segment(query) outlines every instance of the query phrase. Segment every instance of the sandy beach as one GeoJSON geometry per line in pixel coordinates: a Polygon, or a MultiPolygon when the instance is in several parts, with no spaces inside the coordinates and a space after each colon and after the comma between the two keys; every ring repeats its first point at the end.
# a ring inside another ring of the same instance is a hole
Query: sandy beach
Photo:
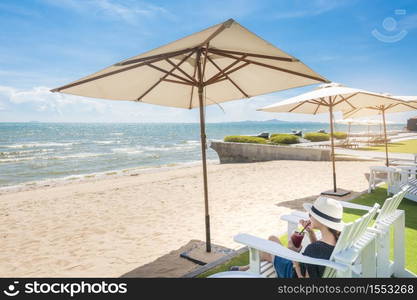
{"type": "MultiPolygon", "coordinates": [[[[0,197],[0,210],[1,214],[0,273],[2,277],[110,277],[119,276],[183,246],[193,239],[204,240],[204,210],[201,166],[188,167],[167,169],[156,172],[80,182],[16,192],[3,193],[0,197]]],[[[279,217],[304,201],[300,199],[314,196],[332,187],[330,162],[284,161],[259,163],[219,165],[209,164],[209,191],[212,239],[213,243],[235,249],[241,247],[231,239],[236,233],[245,232],[264,237],[284,232],[286,227],[279,217]]],[[[341,162],[337,163],[339,187],[357,192],[365,191],[368,184],[365,175],[371,166],[380,162],[341,162]]]]}

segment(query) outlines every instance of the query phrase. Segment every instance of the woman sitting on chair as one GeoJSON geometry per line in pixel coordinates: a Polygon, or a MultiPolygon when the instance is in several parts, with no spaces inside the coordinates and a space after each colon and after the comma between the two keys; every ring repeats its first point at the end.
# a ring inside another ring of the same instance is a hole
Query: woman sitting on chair
{"type": "MultiPolygon", "coordinates": [[[[310,220],[301,220],[300,224],[305,227],[310,239],[311,243],[307,246],[302,254],[310,257],[322,259],[329,259],[333,251],[344,225],[342,221],[343,209],[342,205],[337,201],[331,198],[323,197],[318,197],[309,210],[309,214],[310,220]],[[318,241],[314,229],[319,230],[321,234],[321,237],[318,241]]],[[[296,262],[291,261],[287,259],[267,253],[261,252],[260,256],[261,260],[273,263],[277,276],[281,278],[317,278],[322,277],[325,267],[323,266],[313,265],[296,262]]],[[[288,248],[295,251],[300,252],[302,247],[296,248],[290,238],[288,244],[288,248]]],[[[249,269],[249,266],[241,266],[243,267],[234,266],[230,270],[239,271],[245,271],[249,269]]],[[[269,240],[281,244],[280,240],[275,236],[270,236],[269,240]]]]}

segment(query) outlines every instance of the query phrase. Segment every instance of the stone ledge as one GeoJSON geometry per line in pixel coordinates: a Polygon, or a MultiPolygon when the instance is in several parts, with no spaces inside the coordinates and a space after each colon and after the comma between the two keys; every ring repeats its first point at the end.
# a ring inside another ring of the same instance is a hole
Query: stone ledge
{"type": "Polygon", "coordinates": [[[238,143],[218,141],[211,141],[210,147],[216,151],[219,157],[221,163],[236,163],[257,162],[277,160],[292,160],[315,161],[330,161],[330,149],[305,148],[275,145],[243,143],[238,143]]]}

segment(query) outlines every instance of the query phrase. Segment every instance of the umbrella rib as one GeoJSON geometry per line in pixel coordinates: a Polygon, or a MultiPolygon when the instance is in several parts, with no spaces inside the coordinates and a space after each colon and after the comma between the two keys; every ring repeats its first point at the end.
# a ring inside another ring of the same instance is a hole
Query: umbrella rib
{"type": "Polygon", "coordinates": [[[194,84],[192,83],[181,81],[178,80],[166,79],[167,78],[161,80],[164,81],[168,82],[181,84],[186,85],[194,86],[194,84]]]}
{"type": "MultiPolygon", "coordinates": [[[[225,72],[225,75],[230,75],[230,74],[235,72],[236,71],[237,71],[242,68],[245,67],[251,63],[249,63],[245,62],[245,63],[227,72],[225,72]]],[[[216,83],[220,81],[222,81],[226,79],[224,76],[220,76],[220,77],[215,80],[216,81],[210,82],[206,82],[205,86],[206,85],[208,85],[216,83]]]]}
{"type": "MultiPolygon", "coordinates": [[[[247,59],[243,59],[241,60],[249,63],[267,68],[268,68],[295,75],[311,79],[322,82],[329,82],[325,79],[323,79],[318,77],[305,74],[278,67],[255,61],[247,59]]],[[[210,52],[223,56],[231,58],[238,59],[237,57],[224,53],[219,52],[215,52],[214,53],[212,49],[209,49],[209,53],[210,52]]]]}
{"type": "Polygon", "coordinates": [[[205,82],[205,85],[207,85],[211,83],[223,75],[224,77],[224,73],[232,67],[236,65],[238,63],[243,59],[247,57],[244,54],[243,56],[236,60],[232,63],[227,66],[227,67],[222,70],[218,68],[219,72],[218,73],[214,75],[205,82]]]}
{"type": "MultiPolygon", "coordinates": [[[[180,68],[177,69],[183,74],[190,79],[191,82],[196,83],[195,79],[192,77],[182,69],[180,68]]],[[[171,65],[175,67],[175,64],[168,58],[167,57],[166,61],[171,64],[171,65]]]]}
{"type": "Polygon", "coordinates": [[[141,58],[133,59],[122,62],[115,64],[115,66],[122,66],[140,62],[145,62],[149,60],[153,60],[156,59],[161,60],[172,57],[187,53],[188,52],[193,51],[197,48],[196,47],[194,48],[188,48],[180,50],[154,55],[141,58]]]}
{"type": "Polygon", "coordinates": [[[281,61],[294,62],[299,62],[299,60],[291,57],[289,58],[285,57],[273,56],[260,54],[252,53],[237,51],[227,50],[215,48],[211,48],[212,52],[220,52],[224,53],[229,54],[243,55],[252,57],[268,59],[281,61]]]}
{"type": "MultiPolygon", "coordinates": [[[[103,74],[92,77],[82,80],[65,85],[51,90],[51,92],[56,92],[76,86],[96,80],[103,78],[120,73],[126,71],[140,67],[145,66],[149,66],[150,63],[153,63],[164,59],[162,58],[156,58],[152,60],[147,62],[143,62],[130,66],[120,69],[116,70],[103,74]]],[[[192,54],[195,50],[195,49],[191,52],[192,54]]]]}
{"type": "MultiPolygon", "coordinates": [[[[168,71],[161,68],[152,64],[149,64],[149,66],[159,71],[168,75],[168,76],[172,76],[177,78],[183,81],[184,82],[191,84],[194,84],[194,82],[190,81],[185,78],[178,75],[171,73],[174,71],[168,71]]],[[[174,66],[175,68],[175,65],[174,66]]]]}
{"type": "Polygon", "coordinates": [[[296,106],[289,110],[289,112],[292,112],[299,107],[305,104],[306,103],[308,103],[308,101],[302,101],[302,102],[296,105],[296,106]]]}
{"type": "Polygon", "coordinates": [[[235,21],[232,19],[228,19],[228,20],[221,24],[221,26],[214,32],[204,41],[200,44],[200,47],[209,43],[210,41],[224,30],[227,28],[229,28],[235,21]]]}
{"type": "MultiPolygon", "coordinates": [[[[355,93],[347,97],[346,98],[341,95],[339,95],[342,99],[344,101],[347,103],[348,103],[348,105],[352,107],[353,110],[357,108],[356,107],[350,103],[351,102],[347,100],[349,99],[356,95],[358,93],[355,93]]],[[[337,105],[339,103],[338,101],[337,105]]]]}
{"type": "Polygon", "coordinates": [[[413,109],[417,109],[417,105],[415,108],[414,106],[407,103],[403,103],[405,102],[401,103],[403,105],[413,109]]]}
{"type": "MultiPolygon", "coordinates": [[[[335,105],[337,105],[343,102],[349,103],[350,102],[346,101],[346,99],[342,97],[342,99],[338,101],[333,103],[335,105]]],[[[353,106],[351,107],[356,108],[351,104],[348,105],[353,106]]]]}
{"type": "Polygon", "coordinates": [[[318,104],[313,114],[314,115],[316,115],[317,112],[321,105],[322,104],[318,104]]]}
{"type": "Polygon", "coordinates": [[[320,97],[320,99],[319,97],[320,101],[316,100],[313,99],[313,101],[317,102],[315,103],[320,103],[322,105],[326,106],[330,106],[330,104],[328,103],[331,103],[331,98],[330,97],[330,102],[328,102],[326,101],[324,97],[320,97]]]}
{"type": "Polygon", "coordinates": [[[224,72],[211,58],[207,57],[210,62],[218,69],[220,73],[222,73],[225,77],[226,78],[247,98],[249,98],[249,95],[242,90],[228,75],[224,74],[224,72]]]}
{"type": "Polygon", "coordinates": [[[306,101],[309,103],[316,104],[317,104],[325,106],[329,106],[329,103],[326,102],[324,98],[320,98],[320,101],[314,99],[306,101]]]}
{"type": "Polygon", "coordinates": [[[158,85],[167,77],[174,71],[191,56],[195,51],[196,50],[194,50],[182,59],[176,66],[171,69],[171,71],[166,74],[162,77],[153,85],[147,90],[139,97],[138,96],[137,101],[141,101],[144,96],[145,96],[158,85]]]}

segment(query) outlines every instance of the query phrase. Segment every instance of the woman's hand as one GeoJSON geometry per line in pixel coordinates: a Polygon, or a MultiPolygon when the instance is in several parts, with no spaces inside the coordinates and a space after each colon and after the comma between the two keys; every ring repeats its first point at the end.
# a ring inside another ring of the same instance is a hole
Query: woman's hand
{"type": "Polygon", "coordinates": [[[302,248],[301,246],[297,248],[295,247],[291,239],[289,239],[288,244],[288,248],[291,250],[298,252],[300,252],[302,248]]]}
{"type": "Polygon", "coordinates": [[[310,220],[300,220],[299,222],[304,229],[305,226],[305,229],[307,232],[311,232],[312,231],[311,224],[310,220]]]}

